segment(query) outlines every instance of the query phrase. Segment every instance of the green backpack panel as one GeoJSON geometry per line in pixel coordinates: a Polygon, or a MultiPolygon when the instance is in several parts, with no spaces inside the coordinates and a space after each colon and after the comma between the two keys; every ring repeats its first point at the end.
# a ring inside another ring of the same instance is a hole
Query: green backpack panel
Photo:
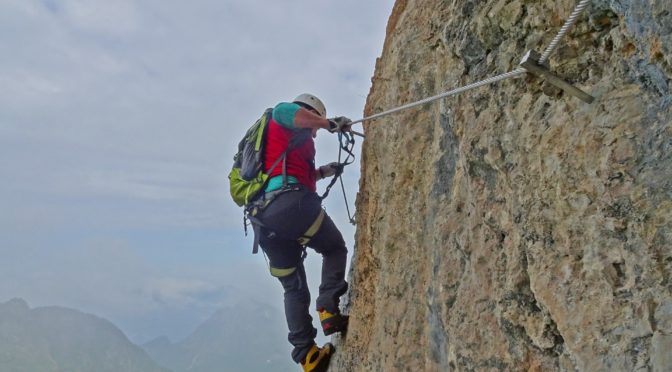
{"type": "Polygon", "coordinates": [[[239,206],[243,206],[248,203],[265,187],[268,177],[263,171],[264,152],[266,131],[272,114],[272,109],[267,109],[262,116],[250,127],[238,146],[238,151],[234,157],[234,164],[228,176],[230,183],[230,194],[235,203],[239,206]]]}

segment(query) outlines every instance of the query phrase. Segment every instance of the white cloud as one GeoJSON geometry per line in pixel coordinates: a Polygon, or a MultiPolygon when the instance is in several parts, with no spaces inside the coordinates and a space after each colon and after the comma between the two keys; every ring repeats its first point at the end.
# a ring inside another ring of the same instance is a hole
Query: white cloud
{"type": "Polygon", "coordinates": [[[101,0],[64,0],[58,4],[58,14],[63,13],[64,17],[76,28],[82,31],[99,33],[106,36],[126,36],[135,32],[139,31],[140,17],[135,1],[131,0],[117,0],[113,1],[101,0]]]}
{"type": "MultiPolygon", "coordinates": [[[[214,304],[226,282],[241,286],[260,281],[274,293],[279,290],[267,276],[261,256],[249,256],[249,240],[243,240],[241,211],[229,199],[226,175],[239,137],[263,109],[307,90],[324,99],[331,115],[361,116],[392,1],[380,2],[318,2],[303,0],[290,2],[230,1],[167,2],[160,0],[9,0],[0,2],[0,175],[0,244],[4,263],[0,267],[0,299],[28,294],[31,305],[55,303],[87,309],[112,319],[161,308],[150,294],[169,304],[214,304]],[[191,234],[178,244],[160,239],[185,231],[191,234]],[[229,238],[203,238],[212,231],[235,231],[229,238]]],[[[324,163],[335,160],[335,139],[324,132],[318,136],[318,162],[324,163]]],[[[329,213],[348,233],[340,191],[335,188],[328,203],[329,213]]],[[[351,208],[357,188],[358,162],[346,170],[351,208]]],[[[137,328],[139,323],[127,319],[126,323],[137,328]]]]}
{"type": "Polygon", "coordinates": [[[145,290],[153,299],[163,305],[181,307],[205,304],[218,307],[223,305],[226,298],[226,290],[211,283],[195,279],[173,278],[160,278],[150,280],[146,285],[145,290]]]}
{"type": "Polygon", "coordinates": [[[155,163],[150,166],[133,168],[126,170],[94,170],[88,176],[87,186],[89,186],[89,192],[93,194],[139,199],[191,202],[200,202],[214,199],[212,187],[210,183],[211,175],[211,170],[198,165],[194,166],[159,163],[155,163]]]}

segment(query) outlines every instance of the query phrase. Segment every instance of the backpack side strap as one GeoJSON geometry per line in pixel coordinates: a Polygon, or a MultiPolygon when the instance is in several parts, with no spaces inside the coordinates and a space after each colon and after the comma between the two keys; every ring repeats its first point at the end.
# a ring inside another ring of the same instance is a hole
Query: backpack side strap
{"type": "Polygon", "coordinates": [[[252,226],[254,238],[253,239],[253,247],[252,252],[253,254],[257,254],[259,249],[259,242],[261,234],[261,228],[266,226],[259,220],[259,219],[253,216],[249,215],[247,217],[250,221],[252,226]]]}

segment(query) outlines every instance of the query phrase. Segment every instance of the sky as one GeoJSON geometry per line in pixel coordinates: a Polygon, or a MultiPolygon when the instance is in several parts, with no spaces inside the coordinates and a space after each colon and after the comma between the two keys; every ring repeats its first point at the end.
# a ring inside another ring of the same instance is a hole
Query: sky
{"type": "MultiPolygon", "coordinates": [[[[74,308],[106,318],[121,328],[132,341],[142,343],[164,334],[175,341],[184,337],[218,308],[251,299],[282,308],[281,285],[269,275],[263,255],[251,255],[252,238],[243,235],[242,212],[229,198],[227,177],[238,140],[264,109],[308,91],[324,100],[329,116],[341,115],[361,119],[376,59],[380,54],[393,1],[243,1],[203,0],[186,2],[158,0],[2,0],[0,10],[0,303],[20,296],[32,307],[54,305],[74,308]]],[[[345,236],[351,252],[355,229],[348,222],[340,189],[335,187],[324,205],[345,236]]],[[[337,138],[323,130],[317,137],[317,165],[336,160],[337,138]]],[[[359,176],[359,159],[345,171],[347,197],[353,210],[359,176]]],[[[307,259],[309,282],[315,299],[320,261],[314,251],[307,259]]]]}

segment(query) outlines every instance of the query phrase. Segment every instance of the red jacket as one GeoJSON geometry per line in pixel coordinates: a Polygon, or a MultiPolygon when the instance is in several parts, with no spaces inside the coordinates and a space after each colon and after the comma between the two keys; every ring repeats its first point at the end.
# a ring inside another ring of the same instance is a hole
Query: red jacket
{"type": "MultiPolygon", "coordinates": [[[[295,146],[293,150],[289,152],[286,161],[287,176],[293,176],[303,185],[313,192],[316,192],[315,165],[314,161],[315,153],[314,139],[309,134],[306,139],[301,143],[295,146]]],[[[264,165],[264,171],[267,172],[276,160],[286,149],[292,136],[298,135],[298,131],[283,127],[271,118],[268,127],[266,141],[264,165]]],[[[280,161],[269,176],[272,177],[282,175],[282,161],[280,161]]]]}

